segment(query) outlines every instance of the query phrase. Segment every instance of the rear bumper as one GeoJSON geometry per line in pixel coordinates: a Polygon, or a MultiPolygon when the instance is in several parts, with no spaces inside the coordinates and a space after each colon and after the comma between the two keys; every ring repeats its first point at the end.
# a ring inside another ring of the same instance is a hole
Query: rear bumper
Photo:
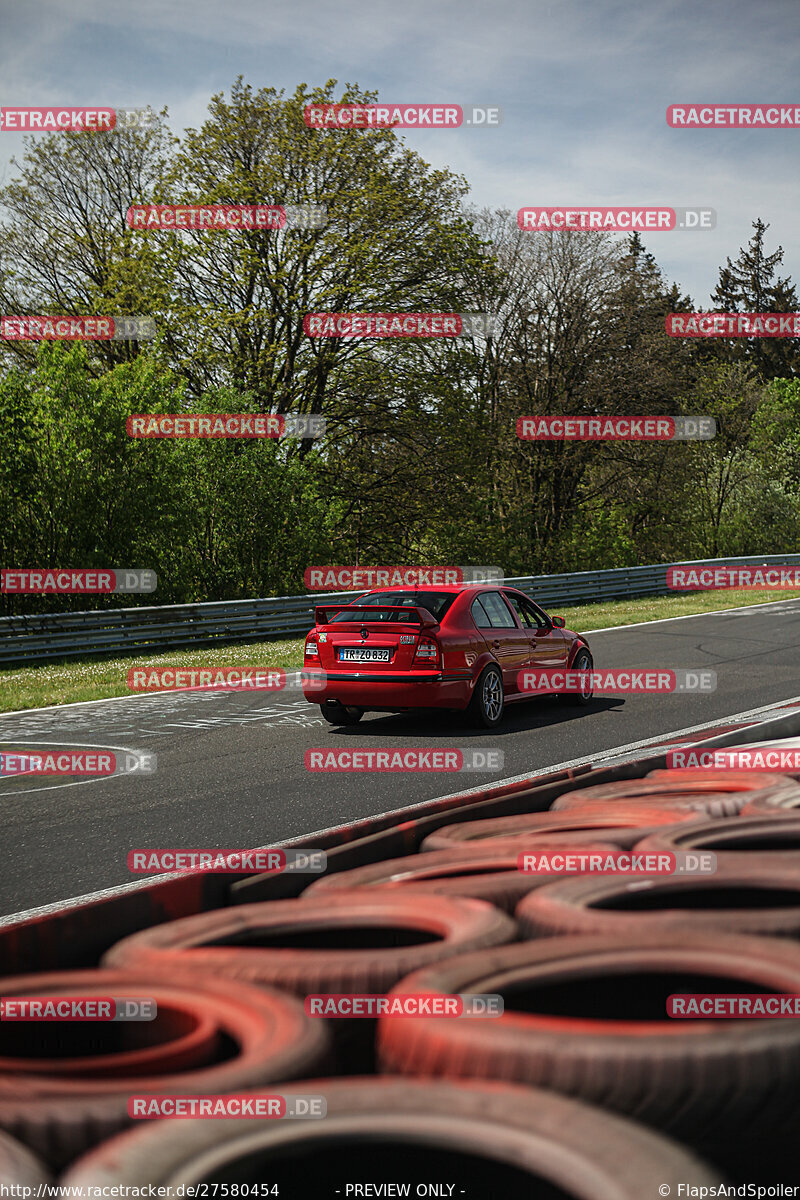
{"type": "Polygon", "coordinates": [[[312,703],[321,704],[328,700],[335,700],[345,705],[367,709],[391,711],[412,708],[465,708],[471,699],[473,686],[472,676],[466,673],[428,672],[407,673],[399,675],[366,671],[365,672],[327,673],[325,685],[322,689],[303,689],[305,698],[312,703]]]}

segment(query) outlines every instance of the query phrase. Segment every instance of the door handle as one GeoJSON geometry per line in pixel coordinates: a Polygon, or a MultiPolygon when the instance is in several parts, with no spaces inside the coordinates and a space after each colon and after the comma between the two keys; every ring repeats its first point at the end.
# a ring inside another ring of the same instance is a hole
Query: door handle
{"type": "Polygon", "coordinates": [[[500,646],[500,641],[496,640],[492,642],[492,647],[497,650],[500,646]]]}

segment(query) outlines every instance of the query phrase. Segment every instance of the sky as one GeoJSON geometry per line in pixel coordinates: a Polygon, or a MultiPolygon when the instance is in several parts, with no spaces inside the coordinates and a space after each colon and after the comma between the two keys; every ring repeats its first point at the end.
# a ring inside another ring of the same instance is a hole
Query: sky
{"type": "MultiPolygon", "coordinates": [[[[290,7],[271,0],[68,0],[0,0],[0,102],[4,106],[75,105],[167,107],[173,131],[202,124],[211,94],[228,91],[239,74],[255,88],[270,86],[291,94],[301,82],[315,87],[332,78],[378,92],[381,100],[393,103],[450,103],[500,106],[504,118],[500,127],[402,131],[401,138],[431,164],[467,176],[474,205],[512,210],[535,205],[651,205],[712,207],[718,216],[715,230],[651,232],[643,237],[668,279],[706,308],[721,265],[749,240],[756,217],[768,222],[767,251],[784,246],[783,272],[800,285],[800,235],[797,218],[800,129],[671,129],[666,124],[666,108],[677,103],[800,103],[800,3],[796,0],[664,0],[656,5],[645,0],[402,0],[325,0],[294,0],[290,7]]],[[[0,132],[0,184],[14,177],[10,156],[24,153],[21,136],[0,132]]]]}

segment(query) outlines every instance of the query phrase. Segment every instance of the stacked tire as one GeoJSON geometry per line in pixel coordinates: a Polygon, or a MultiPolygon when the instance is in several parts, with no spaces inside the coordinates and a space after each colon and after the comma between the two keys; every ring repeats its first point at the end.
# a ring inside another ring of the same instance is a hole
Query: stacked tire
{"type": "Polygon", "coordinates": [[[61,1167],[78,1154],[129,1124],[128,1101],[132,1093],[197,1095],[234,1092],[315,1073],[331,1064],[330,1031],[308,1017],[297,999],[275,989],[239,986],[234,990],[208,978],[184,977],[174,969],[169,972],[94,970],[11,977],[0,980],[0,994],[5,999],[37,996],[56,1003],[64,997],[105,998],[156,1001],[156,1019],[141,1021],[94,1020],[47,1022],[0,1021],[0,1127],[55,1169],[61,1167]]]}
{"type": "Polygon", "coordinates": [[[87,994],[154,998],[159,1012],[153,1023],[41,1027],[0,1026],[0,1180],[44,1182],[66,1167],[64,1185],[259,1183],[266,1179],[287,1194],[320,1194],[392,1179],[446,1179],[460,1193],[639,1200],[657,1185],[711,1187],[724,1181],[773,1183],[792,1178],[789,1155],[800,1114],[800,1024],[795,1020],[697,1019],[672,1006],[671,996],[800,994],[800,788],[793,779],[755,772],[657,771],[642,779],[574,789],[558,798],[548,811],[442,824],[410,854],[311,880],[299,898],[230,905],[140,930],[111,946],[97,969],[0,980],[2,996],[87,994]],[[193,1120],[132,1122],[127,1107],[131,1094],[256,1097],[265,1093],[324,1096],[328,1116],[322,1121],[193,1120]],[[485,992],[503,997],[501,1017],[455,1019],[432,1016],[329,1019],[308,1015],[309,997],[347,995],[402,997],[411,993],[432,997],[485,992]],[[640,875],[520,871],[520,856],[575,858],[710,852],[717,857],[714,874],[640,875]]]}

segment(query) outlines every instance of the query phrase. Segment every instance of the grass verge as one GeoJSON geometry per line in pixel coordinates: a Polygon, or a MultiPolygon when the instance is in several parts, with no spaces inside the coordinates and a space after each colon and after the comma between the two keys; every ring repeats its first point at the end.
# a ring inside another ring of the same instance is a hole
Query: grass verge
{"type": "MultiPolygon", "coordinates": [[[[262,668],[296,670],[302,666],[304,638],[221,646],[213,649],[192,650],[188,649],[107,659],[78,659],[60,663],[0,670],[0,713],[54,705],[132,695],[126,681],[131,666],[160,668],[174,666],[183,668],[200,667],[262,668]]],[[[570,608],[557,607],[557,612],[565,618],[567,627],[580,632],[744,606],[752,606],[796,598],[800,591],[752,591],[710,592],[616,601],[570,608]]]]}

